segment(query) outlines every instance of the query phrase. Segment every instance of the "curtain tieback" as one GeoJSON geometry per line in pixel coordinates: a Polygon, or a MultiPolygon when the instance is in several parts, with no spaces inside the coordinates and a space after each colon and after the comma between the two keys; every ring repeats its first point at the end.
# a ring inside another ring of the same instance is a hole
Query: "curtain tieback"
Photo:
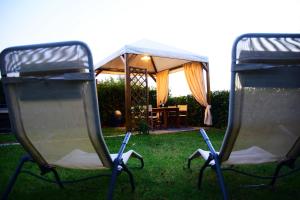
{"type": "Polygon", "coordinates": [[[212,118],[210,108],[211,110],[211,105],[207,105],[205,109],[204,122],[204,124],[208,125],[212,125],[212,118]]]}

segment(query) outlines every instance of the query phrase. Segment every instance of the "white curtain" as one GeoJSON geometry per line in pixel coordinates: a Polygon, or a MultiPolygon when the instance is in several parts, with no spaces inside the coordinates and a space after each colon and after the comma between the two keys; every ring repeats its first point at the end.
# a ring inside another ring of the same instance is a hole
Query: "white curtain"
{"type": "Polygon", "coordinates": [[[166,103],[168,98],[169,82],[169,76],[168,78],[169,70],[165,70],[156,74],[157,93],[157,106],[158,106],[162,103],[166,103]]]}
{"type": "Polygon", "coordinates": [[[193,96],[197,101],[199,103],[203,106],[206,107],[205,112],[204,120],[204,124],[208,125],[212,125],[212,116],[210,111],[211,105],[209,105],[207,101],[207,97],[205,89],[203,74],[203,68],[201,64],[202,63],[195,62],[191,62],[183,65],[186,79],[193,96]]]}

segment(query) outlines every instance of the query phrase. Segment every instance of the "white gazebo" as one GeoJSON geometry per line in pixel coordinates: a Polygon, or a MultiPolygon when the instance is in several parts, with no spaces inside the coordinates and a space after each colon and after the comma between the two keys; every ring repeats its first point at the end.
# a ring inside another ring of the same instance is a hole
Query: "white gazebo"
{"type": "Polygon", "coordinates": [[[149,76],[157,83],[157,106],[161,103],[166,103],[168,95],[168,74],[180,70],[184,70],[189,87],[194,97],[205,109],[204,123],[208,125],[212,124],[210,109],[210,83],[208,58],[204,56],[199,55],[183,50],[148,40],[140,40],[138,42],[125,46],[105,59],[95,65],[95,69],[96,75],[103,74],[125,74],[125,117],[127,130],[132,129],[132,122],[134,113],[133,108],[137,103],[141,105],[148,105],[148,90],[147,77],[149,76]],[[145,92],[139,88],[137,92],[132,89],[137,84],[138,88],[145,87],[145,92]],[[206,77],[205,79],[203,71],[205,71],[206,77]]]}

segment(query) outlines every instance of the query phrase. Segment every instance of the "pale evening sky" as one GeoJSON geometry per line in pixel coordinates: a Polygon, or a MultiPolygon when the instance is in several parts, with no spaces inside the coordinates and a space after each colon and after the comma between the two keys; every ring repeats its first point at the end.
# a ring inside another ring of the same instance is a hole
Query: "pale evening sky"
{"type": "MultiPolygon", "coordinates": [[[[294,0],[226,0],[222,1],[212,0],[153,0],[149,1],[143,0],[34,0],[0,0],[0,51],[9,46],[53,42],[71,40],[81,40],[88,44],[91,49],[95,64],[126,44],[131,43],[144,38],[186,50],[209,57],[211,81],[211,90],[217,90],[229,89],[230,81],[230,69],[231,49],[234,39],[243,33],[258,32],[300,33],[300,27],[300,0],[294,0]]],[[[183,73],[171,75],[170,80],[171,94],[176,95],[189,93],[183,73]]]]}

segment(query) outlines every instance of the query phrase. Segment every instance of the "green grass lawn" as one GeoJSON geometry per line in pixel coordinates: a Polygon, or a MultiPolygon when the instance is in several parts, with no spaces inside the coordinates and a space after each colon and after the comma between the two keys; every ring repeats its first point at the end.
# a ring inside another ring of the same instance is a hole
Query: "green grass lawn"
{"type": "Polygon", "coordinates": [[[17,142],[16,141],[16,139],[14,135],[10,134],[0,134],[0,144],[5,143],[17,142]]]}
{"type": "MultiPolygon", "coordinates": [[[[144,169],[137,169],[139,163],[134,159],[130,160],[128,164],[134,176],[136,184],[136,191],[132,194],[127,174],[123,173],[118,177],[114,199],[134,199],[161,200],[170,199],[174,200],[185,199],[221,199],[221,194],[216,179],[216,177],[212,170],[208,169],[204,175],[203,186],[199,191],[196,186],[200,167],[204,164],[203,159],[197,159],[192,162],[191,170],[186,169],[187,160],[188,156],[198,148],[203,148],[207,149],[205,144],[202,139],[196,131],[179,133],[159,135],[136,135],[132,136],[127,146],[127,149],[133,149],[140,153],[144,157],[145,165],[144,169]]],[[[25,174],[21,174],[10,196],[10,199],[70,199],[74,200],[97,199],[105,199],[108,188],[109,178],[105,177],[77,183],[66,185],[64,189],[60,189],[57,185],[42,181],[25,174]]],[[[231,199],[296,199],[300,198],[300,172],[285,178],[279,179],[276,189],[263,189],[243,188],[242,185],[250,184],[265,183],[269,181],[255,179],[243,176],[230,172],[225,172],[224,175],[229,194],[231,199]]],[[[6,146],[0,148],[0,193],[2,193],[21,156],[25,153],[21,146],[6,146]]],[[[90,175],[97,175],[100,171],[68,170],[70,169],[57,168],[58,172],[63,180],[70,180],[90,175]]],[[[269,164],[265,165],[256,165],[238,166],[241,170],[260,175],[271,175],[275,167],[274,165],[269,164]]],[[[208,133],[217,150],[220,146],[223,139],[224,130],[210,129],[208,133]]],[[[124,137],[105,137],[106,141],[111,153],[116,153],[124,137]]],[[[39,172],[38,168],[33,163],[27,163],[24,168],[37,173],[39,172]]],[[[0,135],[0,143],[6,141],[10,142],[16,140],[11,136],[6,136],[0,135]]],[[[114,129],[103,130],[105,135],[114,135],[114,129]]],[[[50,174],[46,177],[52,178],[50,174]]]]}

